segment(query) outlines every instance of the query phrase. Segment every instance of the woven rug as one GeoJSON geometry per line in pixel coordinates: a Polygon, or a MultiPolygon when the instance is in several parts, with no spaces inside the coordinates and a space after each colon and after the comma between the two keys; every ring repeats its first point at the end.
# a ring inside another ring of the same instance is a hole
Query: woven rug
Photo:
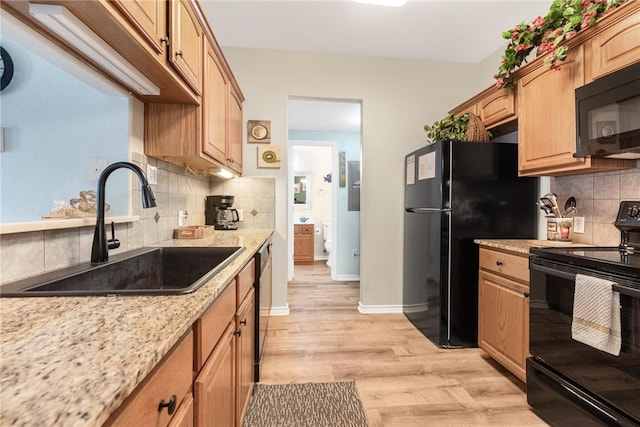
{"type": "Polygon", "coordinates": [[[368,427],[366,415],[355,386],[355,382],[331,382],[329,383],[314,383],[270,385],[256,384],[249,404],[243,427],[368,427]]]}

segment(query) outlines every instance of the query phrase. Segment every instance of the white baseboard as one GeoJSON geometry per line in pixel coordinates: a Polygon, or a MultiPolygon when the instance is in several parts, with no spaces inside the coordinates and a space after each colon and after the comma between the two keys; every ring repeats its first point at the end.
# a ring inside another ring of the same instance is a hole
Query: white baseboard
{"type": "Polygon", "coordinates": [[[363,314],[394,314],[403,313],[403,305],[372,305],[366,306],[359,302],[358,311],[363,314]]]}
{"type": "Polygon", "coordinates": [[[360,276],[358,275],[338,275],[335,280],[338,281],[360,281],[360,276]]]}
{"type": "Polygon", "coordinates": [[[314,256],[314,261],[321,261],[325,260],[324,261],[328,260],[328,256],[323,255],[321,256],[314,256]]]}
{"type": "Polygon", "coordinates": [[[270,313],[271,316],[286,316],[290,314],[290,312],[288,304],[286,306],[282,307],[274,307],[272,306],[270,313]]]}

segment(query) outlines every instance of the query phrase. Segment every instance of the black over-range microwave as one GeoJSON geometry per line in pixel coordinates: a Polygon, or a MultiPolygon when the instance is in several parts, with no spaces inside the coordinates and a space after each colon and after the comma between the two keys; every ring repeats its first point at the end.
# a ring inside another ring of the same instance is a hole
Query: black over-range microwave
{"type": "Polygon", "coordinates": [[[575,157],[583,157],[587,156],[628,159],[640,159],[640,63],[636,63],[598,79],[575,90],[576,102],[577,140],[575,157]]]}

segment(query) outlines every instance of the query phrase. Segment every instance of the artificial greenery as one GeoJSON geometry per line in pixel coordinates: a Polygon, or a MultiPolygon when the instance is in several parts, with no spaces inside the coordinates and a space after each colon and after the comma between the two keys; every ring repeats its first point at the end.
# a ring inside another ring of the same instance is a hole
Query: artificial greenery
{"type": "Polygon", "coordinates": [[[494,76],[497,87],[514,87],[513,73],[526,61],[529,54],[537,47],[537,54],[545,54],[544,64],[553,69],[560,69],[559,63],[565,60],[567,55],[567,46],[561,43],[574,37],[577,32],[594,25],[600,17],[613,9],[626,2],[628,0],[554,0],[547,15],[543,17],[538,17],[529,24],[522,22],[510,30],[503,32],[502,37],[509,40],[498,71],[494,76]]]}
{"type": "Polygon", "coordinates": [[[465,140],[465,131],[466,131],[469,119],[467,114],[456,116],[450,114],[439,121],[435,121],[431,126],[427,125],[424,126],[424,130],[426,131],[427,139],[431,142],[447,140],[465,140]]]}

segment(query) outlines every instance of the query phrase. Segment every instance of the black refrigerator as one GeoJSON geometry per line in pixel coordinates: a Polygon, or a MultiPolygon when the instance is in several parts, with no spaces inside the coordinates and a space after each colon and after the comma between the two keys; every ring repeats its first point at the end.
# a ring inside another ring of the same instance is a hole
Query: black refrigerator
{"type": "Polygon", "coordinates": [[[433,343],[444,348],[477,347],[479,247],[473,239],[534,238],[537,234],[537,218],[538,178],[518,178],[517,167],[517,143],[440,141],[409,154],[405,158],[404,250],[403,257],[403,313],[433,343]]]}

